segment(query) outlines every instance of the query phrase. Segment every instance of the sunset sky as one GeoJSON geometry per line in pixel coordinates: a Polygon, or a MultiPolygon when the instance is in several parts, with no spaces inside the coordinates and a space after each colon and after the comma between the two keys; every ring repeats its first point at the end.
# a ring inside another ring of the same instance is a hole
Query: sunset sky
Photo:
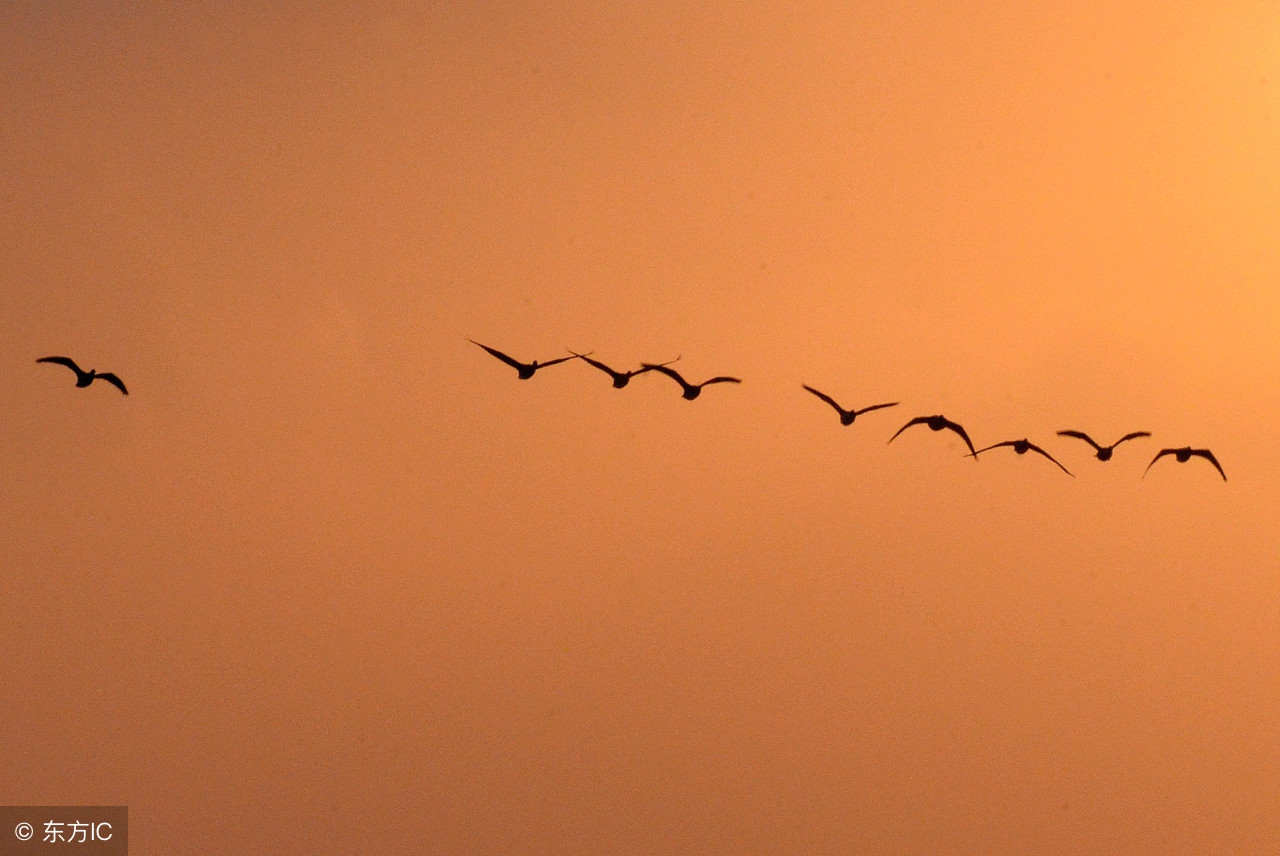
{"type": "Polygon", "coordinates": [[[1274,2],[848,2],[788,3],[301,4],[9,3],[0,8],[0,666],[0,804],[128,805],[132,854],[960,854],[1058,856],[1280,853],[1280,11],[1274,2]],[[689,402],[671,379],[647,373],[621,389],[577,359],[522,379],[468,338],[531,361],[583,350],[620,370],[667,359],[692,380],[737,375],[689,402]],[[977,446],[1030,437],[1075,473],[1003,447],[972,461],[958,436],[917,427],[886,443],[909,418],[939,414],[963,423],[977,446]],[[124,379],[127,396],[35,359],[60,353],[124,379]],[[845,426],[802,383],[852,406],[901,401],[845,426]],[[1059,429],[1080,429],[1105,442],[1146,429],[1105,463],[1059,429]],[[1203,460],[1149,462],[1161,448],[1210,447],[1230,481],[1203,460]]]}

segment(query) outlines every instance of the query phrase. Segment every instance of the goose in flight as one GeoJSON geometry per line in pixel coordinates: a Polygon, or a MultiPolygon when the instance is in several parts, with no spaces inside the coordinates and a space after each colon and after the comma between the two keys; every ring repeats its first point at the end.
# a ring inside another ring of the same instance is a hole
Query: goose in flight
{"type": "Polygon", "coordinates": [[[940,431],[946,429],[952,430],[961,437],[969,448],[975,461],[979,460],[973,445],[963,427],[953,422],[940,415],[926,417],[918,417],[908,422],[892,436],[888,442],[892,443],[894,439],[910,427],[919,424],[926,424],[932,431],[940,431]]]}
{"type": "MultiPolygon", "coordinates": [[[[571,350],[570,352],[577,358],[582,360],[611,376],[614,388],[620,389],[626,387],[632,377],[653,370],[653,366],[646,366],[639,369],[623,372],[619,372],[602,363],[591,358],[587,355],[578,353],[571,350]]],[[[679,357],[675,359],[658,365],[666,366],[673,362],[677,361],[679,357]]]]}
{"type": "Polygon", "coordinates": [[[721,382],[742,383],[739,378],[724,376],[715,377],[696,385],[688,383],[679,373],[663,364],[642,363],[642,369],[660,372],[667,375],[677,381],[683,389],[683,399],[694,400],[699,396],[704,386],[721,382]]]}
{"type": "Polygon", "coordinates": [[[1101,446],[1083,432],[1070,430],[1057,431],[1058,435],[1080,439],[1090,444],[1096,451],[1097,459],[1104,462],[1111,459],[1115,447],[1121,443],[1132,439],[1151,436],[1150,432],[1140,431],[1127,434],[1109,446],[1101,446]]]}
{"type": "Polygon", "coordinates": [[[842,426],[847,426],[853,423],[858,416],[870,411],[895,406],[900,402],[879,404],[855,410],[845,410],[831,397],[807,385],[802,384],[803,388],[828,404],[838,412],[842,426]]]}
{"type": "Polygon", "coordinates": [[[1194,449],[1188,446],[1181,448],[1166,448],[1159,452],[1144,471],[1143,479],[1154,463],[1166,455],[1174,455],[1178,463],[1185,463],[1193,456],[1201,457],[1212,463],[1226,482],[1227,478],[1220,464],[1209,449],[1194,449]]]}
{"type": "Polygon", "coordinates": [[[1033,451],[1048,459],[1070,476],[1075,476],[1047,452],[1024,438],[1023,440],[1006,441],[989,446],[973,453],[975,457],[991,449],[1004,446],[1011,446],[1017,454],[1022,455],[1029,451],[1033,451]]]}
{"type": "Polygon", "coordinates": [[[518,370],[519,379],[530,379],[538,369],[546,367],[574,359],[574,356],[564,357],[542,362],[534,361],[528,364],[522,363],[495,349],[472,340],[468,340],[480,347],[495,357],[518,370]]]}
{"type": "Polygon", "coordinates": [[[87,387],[96,379],[104,380],[118,388],[123,394],[129,395],[124,383],[113,373],[105,372],[98,372],[94,370],[84,371],[70,358],[62,356],[52,356],[36,359],[36,363],[51,363],[65,366],[73,370],[77,375],[76,387],[87,387]]]}

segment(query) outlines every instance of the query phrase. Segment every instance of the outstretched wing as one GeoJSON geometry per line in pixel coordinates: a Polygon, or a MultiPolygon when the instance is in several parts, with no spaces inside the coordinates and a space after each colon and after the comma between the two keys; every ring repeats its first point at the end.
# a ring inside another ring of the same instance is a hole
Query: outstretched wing
{"type": "Polygon", "coordinates": [[[1016,446],[1018,441],[1004,441],[984,448],[984,449],[974,451],[970,456],[975,457],[985,452],[995,448],[1009,446],[1016,446]]]}
{"type": "Polygon", "coordinates": [[[808,391],[820,399],[828,404],[843,416],[846,412],[833,398],[803,383],[802,388],[808,391]]]}
{"type": "Polygon", "coordinates": [[[536,367],[539,369],[568,361],[576,358],[576,356],[567,356],[558,358],[544,362],[540,362],[536,363],[536,367]]]}
{"type": "Polygon", "coordinates": [[[1043,449],[1034,444],[1028,443],[1028,448],[1040,454],[1048,459],[1070,476],[1074,477],[1074,475],[1064,466],[1043,449]]]}
{"type": "Polygon", "coordinates": [[[657,371],[666,375],[674,379],[683,387],[687,389],[692,387],[679,373],[663,364],[642,363],[642,368],[651,371],[657,371]]]}
{"type": "Polygon", "coordinates": [[[1058,435],[1072,437],[1085,441],[1097,450],[1102,452],[1102,447],[1097,444],[1093,439],[1083,432],[1070,430],[1057,431],[1058,435]]]}
{"type": "Polygon", "coordinates": [[[1150,469],[1158,460],[1167,455],[1175,455],[1179,451],[1176,449],[1168,448],[1160,451],[1152,460],[1144,472],[1142,478],[1145,478],[1145,476],[1150,469]]]}
{"type": "Polygon", "coordinates": [[[889,439],[888,443],[892,443],[894,439],[910,427],[919,424],[927,424],[931,417],[916,417],[908,422],[901,428],[889,439]]]}
{"type": "Polygon", "coordinates": [[[962,437],[970,449],[973,457],[977,460],[977,454],[971,441],[963,427],[956,423],[946,420],[944,426],[958,434],[962,437]]]}
{"type": "Polygon", "coordinates": [[[502,352],[496,349],[482,344],[473,340],[468,340],[480,347],[498,359],[511,366],[518,369],[524,369],[530,366],[519,362],[502,352]]]}
{"type": "Polygon", "coordinates": [[[52,356],[50,357],[40,358],[35,361],[38,363],[51,363],[65,366],[73,370],[78,376],[84,373],[72,359],[64,356],[52,356]]]}
{"type": "Polygon", "coordinates": [[[719,376],[710,379],[703,382],[700,386],[704,386],[717,383],[729,382],[732,383],[742,383],[741,379],[735,377],[719,376]]]}
{"type": "Polygon", "coordinates": [[[1201,457],[1207,460],[1215,466],[1226,482],[1227,478],[1225,473],[1211,451],[1207,449],[1196,449],[1191,452],[1192,455],[1201,457]]]}
{"type": "Polygon", "coordinates": [[[854,411],[856,417],[868,412],[888,407],[897,406],[900,402],[893,402],[891,403],[878,404],[854,411]]]}
{"type": "Polygon", "coordinates": [[[123,394],[128,395],[128,392],[123,382],[113,373],[97,373],[94,380],[103,380],[117,387],[123,394]]]}
{"type": "Polygon", "coordinates": [[[1150,432],[1142,431],[1128,433],[1113,444],[1113,447],[1119,444],[1132,439],[1151,436],[1150,432]]]}
{"type": "Polygon", "coordinates": [[[615,371],[601,362],[593,359],[586,355],[575,352],[570,352],[577,358],[582,360],[615,378],[620,377],[621,373],[615,371]]]}

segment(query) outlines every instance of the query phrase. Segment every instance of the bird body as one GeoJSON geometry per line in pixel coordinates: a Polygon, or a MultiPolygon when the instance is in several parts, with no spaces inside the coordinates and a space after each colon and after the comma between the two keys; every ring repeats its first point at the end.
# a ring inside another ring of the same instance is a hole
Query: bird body
{"type": "Polygon", "coordinates": [[[1158,460],[1168,455],[1174,455],[1178,463],[1186,463],[1194,456],[1201,457],[1207,460],[1218,470],[1224,481],[1228,480],[1223,469],[1212,452],[1208,449],[1194,449],[1190,446],[1179,448],[1167,448],[1160,451],[1153,459],[1144,472],[1143,477],[1158,460]]]}
{"type": "Polygon", "coordinates": [[[502,352],[473,340],[468,340],[480,347],[495,357],[517,370],[519,379],[530,379],[538,369],[575,359],[573,356],[559,358],[542,362],[534,361],[530,363],[521,363],[502,352]]]}
{"type": "Polygon", "coordinates": [[[728,382],[737,384],[742,382],[739,378],[724,376],[715,377],[698,384],[689,384],[679,373],[663,364],[641,363],[644,370],[657,371],[667,375],[677,381],[683,389],[683,398],[687,400],[694,400],[700,395],[703,387],[711,384],[728,382]]]}
{"type": "MultiPolygon", "coordinates": [[[[616,371],[599,361],[592,359],[587,355],[570,351],[575,357],[584,361],[609,375],[612,379],[613,387],[619,389],[626,387],[632,377],[654,370],[652,366],[642,364],[642,368],[623,372],[616,371]]],[[[674,360],[655,365],[666,366],[680,358],[678,357],[674,360]]]]}
{"type": "Polygon", "coordinates": [[[969,448],[974,461],[978,460],[976,452],[973,445],[963,427],[941,415],[917,417],[908,422],[893,435],[888,442],[892,443],[894,439],[910,427],[919,424],[926,424],[932,431],[950,430],[958,434],[965,442],[969,448]]]}
{"type": "Polygon", "coordinates": [[[896,406],[898,402],[879,404],[856,410],[845,410],[831,397],[803,383],[802,388],[811,393],[834,408],[839,415],[841,424],[845,426],[852,424],[859,415],[878,409],[896,406]]]}
{"type": "Polygon", "coordinates": [[[1023,455],[1029,451],[1033,451],[1048,459],[1070,476],[1075,477],[1072,473],[1046,451],[1024,438],[1020,440],[1006,441],[986,447],[973,453],[975,458],[982,453],[998,447],[1011,446],[1017,454],[1023,455]]]}
{"type": "Polygon", "coordinates": [[[1151,436],[1150,432],[1138,431],[1127,434],[1109,446],[1102,446],[1096,442],[1084,432],[1069,430],[1056,432],[1061,436],[1066,436],[1080,439],[1090,444],[1096,451],[1096,457],[1103,462],[1110,460],[1113,454],[1115,447],[1124,442],[1132,439],[1151,436]]]}
{"type": "Polygon", "coordinates": [[[80,388],[87,387],[96,379],[104,380],[118,388],[123,394],[128,395],[128,391],[124,384],[114,373],[106,372],[98,372],[94,370],[83,371],[71,358],[60,356],[52,356],[36,359],[36,363],[51,363],[65,366],[73,370],[77,377],[76,386],[80,388]]]}

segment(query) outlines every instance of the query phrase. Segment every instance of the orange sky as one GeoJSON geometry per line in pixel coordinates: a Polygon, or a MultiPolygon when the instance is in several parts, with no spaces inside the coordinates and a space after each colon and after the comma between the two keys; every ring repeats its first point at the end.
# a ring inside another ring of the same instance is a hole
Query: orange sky
{"type": "Polygon", "coordinates": [[[0,11],[0,360],[0,517],[0,804],[128,804],[133,853],[878,854],[1280,853],[1280,487],[1280,10],[1267,3],[977,3],[513,5],[322,12],[8,4],[0,11]],[[528,360],[585,348],[618,367],[674,358],[689,377],[740,376],[688,403],[666,377],[642,376],[622,390],[576,360],[524,381],[466,340],[471,337],[528,360]],[[939,412],[963,423],[979,446],[1029,436],[1078,475],[1003,448],[969,462],[958,439],[916,428],[885,444],[906,419],[939,412]],[[121,375],[131,392],[74,387],[68,370],[33,362],[52,353],[121,375]],[[1158,449],[1190,444],[1215,450],[1231,482],[1200,460],[1142,470],[1158,449]],[[844,428],[803,382],[852,405],[902,401],[844,428]],[[1063,427],[1110,438],[1151,430],[1099,464],[1063,427]]]}

